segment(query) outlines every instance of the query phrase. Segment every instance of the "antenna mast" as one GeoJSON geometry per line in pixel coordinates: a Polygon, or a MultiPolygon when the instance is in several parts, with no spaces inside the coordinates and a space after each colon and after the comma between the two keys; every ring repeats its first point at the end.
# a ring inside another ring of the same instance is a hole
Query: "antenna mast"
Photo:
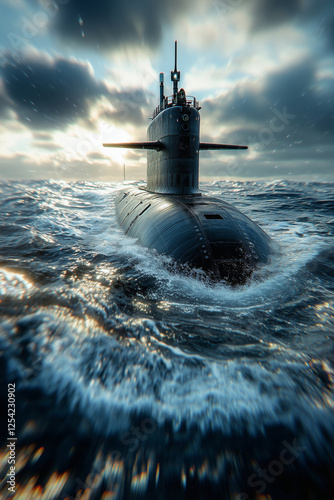
{"type": "Polygon", "coordinates": [[[164,73],[160,73],[160,106],[164,105],[163,104],[164,98],[164,73]]]}
{"type": "Polygon", "coordinates": [[[180,80],[180,71],[177,70],[177,40],[175,40],[175,64],[174,71],[171,71],[171,80],[173,83],[173,93],[175,99],[178,92],[178,83],[180,80]]]}

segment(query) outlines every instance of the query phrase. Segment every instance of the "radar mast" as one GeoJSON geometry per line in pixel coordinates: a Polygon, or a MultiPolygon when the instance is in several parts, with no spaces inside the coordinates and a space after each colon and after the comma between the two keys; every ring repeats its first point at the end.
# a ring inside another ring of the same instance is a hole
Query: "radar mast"
{"type": "Polygon", "coordinates": [[[174,71],[171,71],[171,80],[173,83],[173,93],[174,99],[176,98],[178,91],[178,83],[180,80],[180,71],[177,70],[177,42],[175,39],[175,62],[174,71]]]}

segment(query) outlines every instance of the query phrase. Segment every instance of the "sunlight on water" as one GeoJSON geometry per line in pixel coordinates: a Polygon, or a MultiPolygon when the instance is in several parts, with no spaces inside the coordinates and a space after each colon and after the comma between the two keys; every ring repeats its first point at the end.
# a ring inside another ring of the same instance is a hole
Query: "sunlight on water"
{"type": "MultiPolygon", "coordinates": [[[[98,473],[87,469],[80,489],[88,496],[107,485],[117,498],[125,484],[133,495],[144,495],[152,483],[158,487],[165,473],[164,453],[175,446],[175,455],[167,462],[176,466],[178,480],[185,488],[193,478],[220,480],[229,460],[239,467],[250,453],[246,444],[239,445],[238,436],[264,440],[256,453],[265,455],[269,446],[265,436],[272,429],[285,429],[281,441],[297,437],[308,446],[304,456],[318,456],[329,448],[332,437],[334,372],[331,342],[333,335],[333,213],[329,201],[332,186],[277,182],[237,182],[204,184],[204,191],[233,203],[258,223],[280,245],[280,252],[270,264],[257,270],[247,285],[234,287],[221,283],[210,283],[193,271],[180,270],[170,259],[138,246],[135,240],[126,236],[117,224],[114,209],[115,198],[122,186],[118,184],[52,181],[14,185],[4,183],[0,208],[6,216],[11,228],[1,227],[0,302],[2,315],[0,345],[5,361],[7,377],[19,384],[22,412],[28,416],[20,429],[20,439],[29,444],[20,450],[20,469],[37,468],[50,455],[51,439],[62,444],[65,457],[76,456],[79,439],[90,442],[91,460],[98,473]],[[229,435],[240,448],[234,453],[222,445],[229,435]],[[98,436],[102,443],[117,438],[120,442],[109,450],[105,444],[94,444],[98,436]],[[128,468],[124,456],[130,457],[131,473],[128,468]],[[52,436],[59,426],[61,436],[52,436]]],[[[50,467],[50,473],[41,486],[37,473],[20,485],[17,494],[49,498],[57,497],[70,480],[65,469],[50,467]]]]}
{"type": "Polygon", "coordinates": [[[33,285],[24,274],[15,273],[7,270],[0,268],[0,297],[6,297],[13,296],[18,298],[22,298],[25,295],[29,294],[33,286],[33,285]]]}

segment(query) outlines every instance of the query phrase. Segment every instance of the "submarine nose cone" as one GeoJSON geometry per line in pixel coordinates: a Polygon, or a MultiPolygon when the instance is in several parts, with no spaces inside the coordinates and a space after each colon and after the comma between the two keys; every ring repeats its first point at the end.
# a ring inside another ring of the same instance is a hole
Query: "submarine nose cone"
{"type": "Polygon", "coordinates": [[[252,221],[234,207],[219,199],[201,195],[195,196],[163,195],[149,192],[143,189],[128,188],[119,195],[116,204],[116,210],[117,218],[128,235],[137,239],[141,245],[173,258],[175,262],[183,267],[199,269],[205,272],[208,277],[214,281],[223,281],[232,285],[245,283],[256,268],[269,262],[272,254],[272,241],[266,233],[252,221]]]}

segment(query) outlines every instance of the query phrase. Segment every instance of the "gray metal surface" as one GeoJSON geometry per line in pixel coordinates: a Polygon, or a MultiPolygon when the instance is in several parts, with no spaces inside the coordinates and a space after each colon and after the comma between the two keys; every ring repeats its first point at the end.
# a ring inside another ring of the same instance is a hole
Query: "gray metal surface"
{"type": "Polygon", "coordinates": [[[116,212],[118,220],[127,235],[137,239],[138,243],[153,250],[171,257],[180,264],[203,270],[214,280],[225,280],[231,283],[244,283],[257,265],[268,263],[273,250],[273,242],[265,232],[256,224],[234,207],[218,199],[200,195],[190,196],[162,195],[151,193],[144,189],[129,187],[120,193],[116,201],[116,212]]]}
{"type": "Polygon", "coordinates": [[[147,138],[148,141],[154,141],[159,140],[165,145],[161,151],[151,150],[147,152],[147,189],[153,192],[175,194],[193,194],[199,192],[199,132],[200,120],[199,113],[194,107],[186,106],[172,106],[160,112],[154,119],[148,127],[147,138]]]}

